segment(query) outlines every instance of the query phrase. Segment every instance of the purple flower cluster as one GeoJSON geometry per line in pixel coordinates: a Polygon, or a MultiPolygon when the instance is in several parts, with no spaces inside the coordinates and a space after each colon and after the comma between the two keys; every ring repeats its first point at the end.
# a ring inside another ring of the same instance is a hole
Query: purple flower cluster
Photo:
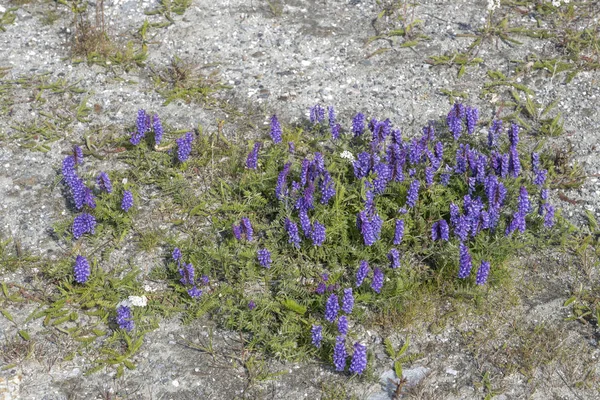
{"type": "Polygon", "coordinates": [[[158,146],[162,140],[162,139],[164,132],[159,116],[155,113],[152,119],[152,129],[154,133],[154,137],[155,145],[158,146]]]}
{"type": "Polygon", "coordinates": [[[250,152],[247,157],[246,163],[246,167],[249,169],[257,169],[258,167],[258,153],[261,146],[261,142],[255,142],[253,148],[250,152]]]}
{"type": "Polygon", "coordinates": [[[97,184],[101,191],[106,191],[107,193],[111,193],[112,191],[112,184],[107,173],[101,171],[96,180],[97,184]]]}
{"type": "Polygon", "coordinates": [[[389,259],[390,263],[390,268],[395,269],[400,267],[400,254],[398,250],[394,248],[392,248],[388,254],[387,257],[389,259]]]}
{"type": "Polygon", "coordinates": [[[498,138],[502,130],[502,120],[493,120],[491,125],[490,126],[488,134],[488,147],[491,149],[496,147],[497,146],[498,138]]]}
{"type": "Polygon", "coordinates": [[[331,294],[326,303],[325,312],[325,318],[328,322],[333,323],[337,316],[339,311],[339,303],[337,295],[333,294],[331,294]]]}
{"type": "Polygon", "coordinates": [[[380,293],[381,290],[383,286],[384,280],[384,274],[382,270],[376,267],[374,270],[374,272],[371,287],[376,293],[380,293]]]}
{"type": "Polygon", "coordinates": [[[313,325],[311,331],[312,343],[316,348],[320,348],[321,347],[322,337],[322,326],[318,325],[313,325]]]}
{"type": "Polygon", "coordinates": [[[271,254],[269,250],[265,248],[257,250],[257,258],[260,265],[265,268],[270,268],[272,262],[271,258],[271,254]]]}
{"type": "Polygon", "coordinates": [[[333,356],[333,361],[336,371],[340,371],[340,372],[345,370],[346,364],[347,354],[345,344],[345,335],[341,335],[336,337],[336,343],[334,347],[333,356]]]}
{"type": "Polygon", "coordinates": [[[477,273],[476,280],[476,284],[479,285],[483,285],[486,283],[490,270],[490,263],[486,261],[482,261],[477,273]]]}
{"type": "Polygon", "coordinates": [[[349,370],[351,373],[360,375],[366,370],[367,362],[367,351],[366,346],[361,344],[357,342],[354,345],[354,351],[351,362],[349,370]]]}
{"type": "Polygon", "coordinates": [[[473,107],[467,107],[465,113],[467,129],[467,133],[471,135],[472,134],[474,133],[475,127],[479,118],[479,112],[477,108],[473,107]]]}
{"type": "Polygon", "coordinates": [[[395,226],[395,230],[393,242],[394,245],[398,245],[402,242],[404,233],[404,220],[398,219],[396,219],[395,226]]]}
{"type": "Polygon", "coordinates": [[[253,241],[253,228],[250,221],[248,217],[243,217],[239,225],[234,224],[232,228],[234,236],[237,240],[241,240],[243,237],[249,242],[253,241]]]}
{"type": "Polygon", "coordinates": [[[298,227],[296,223],[287,218],[286,217],[285,224],[285,228],[288,234],[289,238],[288,242],[293,245],[297,248],[300,248],[300,244],[301,240],[298,227]]]}
{"type": "Polygon", "coordinates": [[[466,115],[466,109],[464,105],[460,103],[455,103],[450,111],[447,116],[446,120],[448,127],[450,131],[453,135],[455,140],[458,140],[462,133],[463,127],[463,120],[466,115]]]}
{"type": "Polygon", "coordinates": [[[346,316],[343,315],[339,317],[337,326],[338,328],[338,332],[342,335],[347,335],[348,331],[348,320],[346,316]]]}
{"type": "Polygon", "coordinates": [[[76,208],[79,210],[85,205],[91,208],[95,208],[96,206],[92,192],[84,183],[82,179],[78,175],[76,169],[76,162],[74,156],[68,156],[63,160],[62,167],[62,174],[65,182],[69,188],[76,208]]]}
{"type": "Polygon", "coordinates": [[[342,299],[342,304],[341,308],[344,313],[349,314],[352,312],[354,305],[354,298],[352,290],[352,288],[347,288],[342,292],[344,293],[342,299]]]}
{"type": "Polygon", "coordinates": [[[280,173],[278,177],[275,192],[276,198],[281,201],[288,193],[287,182],[286,184],[287,177],[290,172],[291,164],[289,162],[285,164],[283,169],[280,173]]]}
{"type": "Polygon", "coordinates": [[[88,260],[84,256],[78,255],[76,258],[74,269],[74,275],[76,283],[86,283],[91,273],[91,269],[88,260]]]}
{"type": "Polygon", "coordinates": [[[367,276],[369,272],[369,266],[367,261],[363,260],[360,263],[359,267],[356,274],[356,286],[359,287],[361,286],[364,280],[367,276]]]}
{"type": "Polygon", "coordinates": [[[440,240],[444,241],[448,241],[449,239],[449,227],[447,221],[442,219],[442,220],[436,222],[432,225],[431,236],[433,241],[440,240]]]}
{"type": "Polygon", "coordinates": [[[471,272],[472,266],[472,261],[471,256],[469,253],[468,248],[465,244],[461,242],[459,248],[460,246],[459,255],[459,272],[458,277],[461,279],[467,278],[471,272]]]}
{"type": "Polygon", "coordinates": [[[73,228],[72,229],[74,238],[78,239],[86,233],[94,234],[95,232],[96,221],[95,217],[87,213],[83,213],[75,217],[73,224],[73,228]]]}
{"type": "Polygon", "coordinates": [[[129,332],[134,329],[134,325],[133,318],[130,307],[122,305],[117,308],[116,322],[120,328],[125,330],[129,332]]]}
{"type": "Polygon", "coordinates": [[[176,139],[177,147],[177,156],[180,163],[184,162],[188,159],[192,149],[192,143],[194,139],[192,132],[187,132],[185,135],[178,139],[176,139]]]}
{"type": "Polygon", "coordinates": [[[360,113],[359,113],[353,118],[352,125],[352,131],[355,137],[361,136],[364,132],[365,128],[365,118],[364,114],[360,113]]]}
{"type": "Polygon", "coordinates": [[[133,206],[134,200],[132,192],[128,190],[124,190],[123,196],[121,204],[121,209],[126,212],[128,212],[131,207],[133,206]]]}
{"type": "Polygon", "coordinates": [[[276,145],[282,141],[282,130],[279,122],[275,114],[271,117],[270,124],[270,134],[273,141],[276,145]]]}
{"type": "Polygon", "coordinates": [[[326,229],[324,225],[319,222],[320,221],[315,220],[312,226],[310,237],[312,241],[315,246],[321,246],[324,242],[326,238],[326,229]]]}
{"type": "Polygon", "coordinates": [[[80,146],[76,145],[74,145],[73,148],[73,155],[75,162],[75,164],[83,164],[83,152],[80,146]]]}
{"type": "Polygon", "coordinates": [[[150,130],[151,118],[144,109],[140,109],[137,116],[136,125],[137,131],[131,134],[130,143],[137,146],[145,136],[146,133],[150,130]]]}
{"type": "Polygon", "coordinates": [[[413,180],[410,185],[407,195],[407,198],[406,203],[409,208],[413,208],[416,204],[418,199],[419,192],[420,182],[419,180],[413,180]]]}
{"type": "Polygon", "coordinates": [[[310,122],[313,124],[322,123],[325,117],[325,110],[318,104],[317,104],[312,107],[311,107],[309,111],[310,117],[310,122]]]}

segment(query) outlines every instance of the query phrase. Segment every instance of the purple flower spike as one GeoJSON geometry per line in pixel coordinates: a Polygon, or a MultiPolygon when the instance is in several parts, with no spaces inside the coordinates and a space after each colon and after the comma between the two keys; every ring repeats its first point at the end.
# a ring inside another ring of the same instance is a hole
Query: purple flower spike
{"type": "Polygon", "coordinates": [[[241,219],[241,227],[243,231],[243,232],[246,236],[246,238],[249,242],[253,241],[253,228],[249,219],[250,218],[245,217],[241,219]]]}
{"type": "Polygon", "coordinates": [[[547,177],[547,172],[549,172],[545,169],[540,169],[535,173],[534,182],[535,185],[540,186],[544,185],[545,182],[547,177]]]}
{"type": "Polygon", "coordinates": [[[466,117],[467,133],[470,135],[474,133],[477,122],[479,118],[479,112],[477,108],[473,107],[474,108],[468,107],[466,109],[466,117]]]}
{"type": "Polygon", "coordinates": [[[333,361],[336,371],[340,372],[345,370],[346,364],[347,354],[345,346],[345,336],[340,335],[336,337],[336,343],[334,347],[333,357],[333,361]]]}
{"type": "Polygon", "coordinates": [[[333,106],[328,106],[328,121],[330,128],[334,129],[333,128],[336,124],[336,118],[335,111],[333,106]]]}
{"type": "Polygon", "coordinates": [[[271,116],[270,125],[270,134],[273,141],[276,145],[282,141],[282,130],[276,115],[271,116]]]}
{"type": "Polygon", "coordinates": [[[407,197],[406,203],[409,208],[413,208],[416,205],[418,198],[420,184],[420,180],[414,180],[410,185],[408,192],[407,197]]]}
{"type": "Polygon", "coordinates": [[[466,110],[465,106],[459,103],[455,103],[450,111],[447,116],[446,122],[451,133],[453,133],[454,139],[458,141],[458,139],[462,133],[463,127],[462,121],[465,116],[466,110]]]}
{"type": "Polygon", "coordinates": [[[321,348],[322,334],[322,326],[318,325],[313,325],[311,331],[312,344],[317,348],[321,348]]]}
{"type": "Polygon", "coordinates": [[[257,169],[258,165],[258,153],[261,146],[261,142],[256,142],[254,145],[253,150],[248,154],[246,162],[246,167],[249,169],[257,169]]]}
{"type": "Polygon", "coordinates": [[[257,255],[258,261],[261,266],[264,267],[268,269],[270,268],[272,262],[271,258],[271,254],[268,249],[264,248],[258,250],[257,255]]]}
{"type": "Polygon", "coordinates": [[[185,135],[178,139],[176,139],[177,149],[177,156],[180,163],[184,162],[188,159],[192,149],[192,143],[194,138],[192,132],[187,132],[185,135]]]}
{"type": "Polygon", "coordinates": [[[367,351],[366,346],[361,344],[357,342],[354,345],[354,350],[349,371],[352,373],[360,375],[365,371],[367,364],[367,351]]]}
{"type": "Polygon", "coordinates": [[[395,231],[393,243],[395,245],[399,245],[402,241],[404,233],[404,220],[398,219],[397,218],[395,225],[395,231]]]}
{"type": "Polygon", "coordinates": [[[184,285],[194,285],[195,281],[195,271],[194,267],[191,263],[185,264],[184,262],[184,266],[178,271],[181,276],[180,282],[184,285]]]}
{"type": "Polygon", "coordinates": [[[400,267],[400,254],[398,250],[394,248],[392,248],[388,254],[387,257],[389,259],[390,263],[390,268],[395,269],[400,267]]]}
{"type": "Polygon", "coordinates": [[[106,191],[107,193],[111,193],[112,191],[112,184],[110,180],[108,175],[104,172],[100,172],[100,173],[97,178],[96,181],[101,191],[106,191]]]}
{"type": "Polygon", "coordinates": [[[477,273],[476,282],[477,285],[483,285],[486,283],[490,270],[490,263],[486,261],[482,261],[477,273]]]}
{"type": "Polygon", "coordinates": [[[367,261],[363,260],[362,260],[356,274],[356,286],[359,287],[361,286],[369,271],[369,266],[367,261]]]}
{"type": "Polygon", "coordinates": [[[187,292],[190,297],[195,299],[200,297],[203,293],[204,292],[200,289],[199,289],[194,285],[192,288],[188,289],[188,291],[187,292]]]}
{"type": "Polygon", "coordinates": [[[512,147],[516,147],[519,141],[519,127],[516,123],[512,123],[510,129],[509,127],[508,135],[511,148],[512,147]]]}
{"type": "Polygon", "coordinates": [[[76,258],[74,269],[74,275],[76,283],[86,283],[91,273],[91,269],[88,260],[84,256],[78,255],[76,258]]]}
{"type": "Polygon", "coordinates": [[[544,225],[546,228],[550,228],[554,225],[555,221],[554,220],[555,210],[553,206],[548,203],[544,203],[545,214],[544,221],[544,225]]]}
{"type": "Polygon", "coordinates": [[[324,116],[325,110],[318,104],[316,104],[316,105],[310,108],[310,123],[315,124],[323,122],[325,115],[324,116]]]}
{"type": "Polygon", "coordinates": [[[461,279],[467,278],[471,272],[472,266],[472,260],[468,250],[468,248],[465,244],[461,242],[460,245],[459,268],[459,272],[458,277],[461,279]]]}
{"type": "Polygon", "coordinates": [[[427,167],[425,170],[425,178],[426,186],[428,189],[431,185],[432,186],[434,179],[434,168],[430,167],[427,167]]]}
{"type": "Polygon", "coordinates": [[[346,288],[343,295],[341,308],[344,313],[349,314],[352,312],[354,305],[354,299],[352,291],[352,288],[346,288]]]}
{"type": "Polygon", "coordinates": [[[122,210],[126,212],[132,207],[134,202],[133,195],[131,191],[125,190],[123,194],[123,196],[121,206],[122,210]]]}
{"type": "Polygon", "coordinates": [[[232,231],[234,236],[238,241],[242,239],[242,227],[239,225],[232,224],[232,231]]]}
{"type": "Polygon", "coordinates": [[[502,120],[493,120],[493,121],[489,129],[488,138],[488,146],[490,149],[496,147],[497,143],[498,137],[502,130],[502,120]]]}
{"type": "Polygon", "coordinates": [[[338,332],[342,335],[347,335],[348,331],[348,320],[346,316],[343,315],[339,317],[337,326],[338,328],[338,332]]]}
{"type": "Polygon", "coordinates": [[[162,140],[162,135],[163,137],[164,132],[159,116],[155,113],[152,120],[152,122],[153,120],[152,127],[154,134],[155,145],[158,146],[162,140]]]}
{"type": "Polygon", "coordinates": [[[174,261],[176,261],[180,262],[181,260],[182,254],[180,249],[175,247],[172,253],[172,257],[174,261]]]}
{"type": "Polygon", "coordinates": [[[364,114],[360,113],[359,113],[353,118],[352,127],[352,131],[355,137],[361,136],[364,132],[365,126],[365,118],[364,114]]]}
{"type": "Polygon", "coordinates": [[[295,245],[293,246],[300,249],[300,245],[301,239],[299,235],[299,230],[297,224],[286,218],[285,223],[285,228],[287,232],[289,237],[288,241],[289,243],[295,245]]]}
{"type": "Polygon", "coordinates": [[[333,323],[337,316],[339,311],[339,303],[337,295],[333,294],[331,294],[326,303],[325,314],[325,318],[328,322],[333,323]]]}
{"type": "Polygon", "coordinates": [[[382,270],[378,268],[375,268],[373,277],[371,287],[376,293],[380,293],[383,286],[384,280],[384,274],[382,270]]]}
{"type": "Polygon", "coordinates": [[[253,310],[256,308],[256,303],[252,300],[250,301],[249,301],[248,305],[248,309],[252,311],[253,310]]]}
{"type": "Polygon", "coordinates": [[[119,327],[120,328],[125,330],[129,333],[134,327],[134,323],[132,319],[131,309],[127,306],[122,305],[117,308],[117,312],[116,321],[119,327]]]}
{"type": "Polygon", "coordinates": [[[281,200],[287,195],[288,191],[286,180],[291,168],[291,163],[287,162],[284,166],[278,177],[275,191],[276,199],[281,200]]]}
{"type": "Polygon", "coordinates": [[[139,111],[138,109],[137,119],[136,121],[137,133],[143,136],[150,128],[150,117],[146,112],[145,110],[141,109],[139,111]]]}
{"type": "Polygon", "coordinates": [[[319,187],[321,191],[321,195],[320,204],[327,204],[330,199],[334,197],[336,193],[335,188],[335,184],[329,172],[325,170],[323,173],[321,181],[319,183],[319,187]]]}
{"type": "Polygon", "coordinates": [[[432,227],[431,236],[433,241],[439,240],[448,241],[449,239],[449,228],[447,223],[444,219],[439,221],[435,222],[432,227]]]}
{"type": "Polygon", "coordinates": [[[316,246],[321,246],[324,242],[326,238],[326,230],[324,225],[315,220],[312,226],[311,237],[312,242],[316,246]]]}
{"type": "Polygon", "coordinates": [[[95,230],[96,223],[96,219],[91,215],[86,213],[83,213],[75,217],[73,224],[73,235],[75,239],[79,239],[83,234],[88,233],[94,234],[95,230]]]}
{"type": "Polygon", "coordinates": [[[295,146],[294,142],[290,141],[289,143],[288,141],[288,147],[289,153],[294,154],[295,152],[295,146]]]}
{"type": "Polygon", "coordinates": [[[531,206],[528,193],[526,188],[522,185],[520,188],[518,200],[518,212],[524,215],[528,214],[531,210],[531,206]]]}

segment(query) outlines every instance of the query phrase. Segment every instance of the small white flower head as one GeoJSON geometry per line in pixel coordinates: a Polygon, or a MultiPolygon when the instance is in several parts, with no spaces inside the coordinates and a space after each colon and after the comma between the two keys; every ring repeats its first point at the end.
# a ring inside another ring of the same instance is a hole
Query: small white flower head
{"type": "Polygon", "coordinates": [[[141,307],[145,307],[147,304],[147,299],[145,295],[141,296],[130,296],[129,295],[128,300],[132,306],[141,307]]]}
{"type": "Polygon", "coordinates": [[[353,155],[350,151],[346,150],[340,154],[340,157],[348,160],[351,162],[353,162],[355,159],[353,155]]]}
{"type": "Polygon", "coordinates": [[[158,289],[154,288],[148,284],[147,283],[144,287],[144,290],[147,292],[154,292],[158,289]]]}
{"type": "Polygon", "coordinates": [[[500,0],[488,0],[488,4],[487,7],[488,11],[493,11],[500,8],[500,0]]]}
{"type": "Polygon", "coordinates": [[[128,307],[131,308],[132,304],[130,300],[129,299],[125,299],[121,301],[116,305],[116,307],[117,309],[122,306],[128,307]]]}

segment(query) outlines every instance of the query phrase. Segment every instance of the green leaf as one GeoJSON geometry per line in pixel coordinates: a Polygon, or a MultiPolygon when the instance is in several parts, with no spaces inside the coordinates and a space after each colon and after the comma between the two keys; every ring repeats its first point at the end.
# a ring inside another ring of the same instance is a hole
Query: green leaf
{"type": "Polygon", "coordinates": [[[385,350],[389,357],[394,358],[395,358],[395,352],[393,348],[393,346],[389,338],[385,338],[387,339],[384,339],[385,350]]]}
{"type": "Polygon", "coordinates": [[[572,297],[566,300],[563,305],[565,307],[569,306],[571,304],[577,300],[576,296],[572,296],[572,297]]]}
{"type": "Polygon", "coordinates": [[[401,379],[403,374],[403,371],[402,366],[400,361],[396,361],[394,364],[394,370],[396,374],[397,377],[401,379]]]}
{"type": "Polygon", "coordinates": [[[291,299],[285,299],[281,301],[281,304],[286,308],[299,314],[299,315],[303,315],[306,313],[307,309],[305,306],[298,304],[295,300],[291,299]]]}
{"type": "Polygon", "coordinates": [[[19,330],[18,333],[24,340],[28,341],[30,340],[30,336],[26,330],[19,330]]]}
{"type": "Polygon", "coordinates": [[[14,319],[12,315],[6,310],[4,309],[0,309],[0,312],[5,318],[14,323],[14,319]]]}
{"type": "Polygon", "coordinates": [[[123,365],[129,369],[129,370],[133,370],[137,368],[136,367],[131,361],[127,360],[123,360],[123,365]]]}

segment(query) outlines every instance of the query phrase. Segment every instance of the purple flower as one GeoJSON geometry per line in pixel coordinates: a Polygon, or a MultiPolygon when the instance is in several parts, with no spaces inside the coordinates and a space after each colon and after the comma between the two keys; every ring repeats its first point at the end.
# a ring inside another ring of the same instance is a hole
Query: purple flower
{"type": "Polygon", "coordinates": [[[181,276],[180,282],[184,285],[194,285],[195,281],[195,271],[194,267],[191,263],[185,264],[184,262],[184,266],[178,271],[181,276]]]}
{"type": "Polygon", "coordinates": [[[521,166],[518,152],[516,146],[511,146],[510,148],[508,164],[508,171],[514,178],[518,177],[521,171],[521,166]]]}
{"type": "Polygon", "coordinates": [[[261,142],[256,142],[254,145],[253,150],[248,154],[246,162],[246,167],[249,169],[257,169],[258,165],[258,153],[261,146],[261,142]]]}
{"type": "Polygon", "coordinates": [[[467,107],[466,110],[466,117],[467,133],[469,134],[473,134],[478,120],[479,118],[479,112],[477,108],[473,107],[467,107]]]}
{"type": "Polygon", "coordinates": [[[95,230],[96,223],[96,219],[91,214],[83,213],[75,217],[73,224],[73,235],[75,239],[79,239],[83,234],[88,233],[94,234],[95,230]]]}
{"type": "Polygon", "coordinates": [[[316,348],[320,348],[321,347],[322,335],[322,326],[318,325],[313,325],[311,329],[311,333],[312,343],[316,348]]]}
{"type": "Polygon", "coordinates": [[[145,135],[138,134],[137,132],[132,132],[131,135],[130,140],[129,140],[131,144],[135,146],[139,145],[144,136],[145,135]]]}
{"type": "Polygon", "coordinates": [[[324,171],[319,185],[321,193],[321,197],[320,202],[322,204],[327,204],[330,199],[334,197],[336,193],[333,179],[328,171],[324,171]]]}
{"type": "Polygon", "coordinates": [[[84,204],[93,209],[97,208],[96,207],[95,198],[91,189],[85,186],[83,186],[83,194],[84,192],[83,200],[84,204]]]}
{"type": "Polygon", "coordinates": [[[137,119],[136,121],[137,133],[143,137],[145,134],[150,128],[150,116],[143,109],[139,109],[141,110],[138,110],[137,119]]]}
{"type": "Polygon", "coordinates": [[[547,200],[548,198],[548,189],[541,189],[540,194],[540,198],[543,200],[547,200]]]}
{"type": "Polygon", "coordinates": [[[248,309],[252,311],[253,310],[256,308],[256,303],[252,300],[250,301],[249,301],[248,305],[248,309]]]}
{"type": "Polygon", "coordinates": [[[242,227],[239,225],[232,224],[232,231],[234,236],[238,241],[241,240],[242,236],[242,227]]]}
{"type": "Polygon", "coordinates": [[[447,223],[446,220],[442,219],[442,220],[436,222],[432,225],[431,236],[433,241],[439,240],[448,241],[449,239],[449,228],[447,223]]]}
{"type": "Polygon", "coordinates": [[[398,219],[396,219],[395,226],[395,232],[393,242],[394,245],[398,245],[402,242],[404,233],[404,220],[398,219]]]}
{"type": "Polygon", "coordinates": [[[79,255],[76,258],[74,269],[74,275],[76,283],[86,283],[91,273],[91,269],[87,259],[83,256],[79,255]]]}
{"type": "Polygon", "coordinates": [[[388,254],[387,257],[389,259],[390,263],[390,268],[391,268],[395,269],[400,267],[400,254],[398,250],[394,248],[392,248],[388,254]]]}
{"type": "Polygon", "coordinates": [[[193,287],[187,290],[187,292],[190,297],[195,299],[200,297],[202,295],[203,291],[200,289],[199,289],[194,285],[193,287]]]}
{"type": "Polygon", "coordinates": [[[349,371],[352,373],[361,375],[365,371],[367,364],[367,350],[365,346],[357,342],[354,345],[354,351],[351,362],[349,371]]]}
{"type": "Polygon", "coordinates": [[[122,305],[117,308],[117,312],[116,321],[119,327],[120,328],[125,330],[129,332],[134,328],[134,324],[132,315],[131,310],[128,306],[122,305]]]}
{"type": "Polygon", "coordinates": [[[339,317],[337,326],[338,328],[338,332],[342,335],[347,335],[348,331],[348,320],[346,316],[343,315],[339,317]]]}
{"type": "Polygon", "coordinates": [[[339,311],[339,304],[337,295],[333,294],[331,294],[326,303],[325,312],[325,318],[328,322],[333,323],[337,316],[339,311]]]}
{"type": "Polygon", "coordinates": [[[161,122],[158,115],[154,113],[153,120],[153,127],[152,127],[154,134],[155,145],[158,146],[160,143],[162,139],[164,132],[161,122]]]}
{"type": "Polygon", "coordinates": [[[201,283],[205,286],[209,284],[210,282],[209,277],[205,275],[202,275],[201,278],[201,283]]]}
{"type": "Polygon", "coordinates": [[[516,147],[519,141],[519,127],[516,123],[511,123],[511,127],[509,128],[508,135],[509,140],[510,144],[510,147],[516,147]]]}
{"type": "Polygon", "coordinates": [[[505,236],[509,235],[517,229],[522,233],[525,231],[526,227],[526,223],[525,214],[523,214],[518,211],[513,214],[513,217],[510,223],[507,227],[505,232],[505,236]]]}
{"type": "Polygon", "coordinates": [[[413,208],[415,206],[418,199],[419,189],[420,185],[420,181],[418,180],[413,180],[411,183],[408,191],[406,203],[409,208],[413,208]]]}
{"type": "Polygon", "coordinates": [[[369,271],[369,266],[367,261],[363,259],[360,263],[359,267],[356,274],[356,286],[359,287],[361,286],[369,271]]]}
{"type": "Polygon", "coordinates": [[[488,144],[489,148],[491,148],[496,147],[497,143],[498,137],[502,129],[502,120],[493,120],[491,125],[489,129],[488,138],[488,144]]]}
{"type": "Polygon", "coordinates": [[[550,228],[554,225],[555,221],[554,220],[555,210],[553,206],[548,203],[544,203],[545,214],[544,221],[544,225],[546,228],[550,228]]]}
{"type": "Polygon", "coordinates": [[[441,184],[445,187],[448,186],[450,179],[450,174],[448,173],[442,173],[440,176],[440,180],[441,184]]]}
{"type": "Polygon", "coordinates": [[[287,232],[289,237],[288,241],[289,243],[295,245],[293,246],[300,249],[300,245],[301,239],[299,235],[299,230],[297,224],[289,219],[286,218],[285,223],[285,228],[287,232]]]}
{"type": "Polygon", "coordinates": [[[538,186],[542,186],[545,183],[548,171],[545,169],[540,169],[536,171],[534,179],[534,184],[538,186]]]}
{"type": "Polygon", "coordinates": [[[336,343],[334,347],[333,356],[333,361],[336,371],[344,371],[346,366],[346,362],[347,354],[345,346],[345,336],[341,335],[336,337],[336,343]]]}
{"type": "Polygon", "coordinates": [[[502,154],[500,157],[500,177],[505,178],[507,177],[510,169],[510,161],[511,159],[509,154],[502,154]]]}
{"type": "Polygon", "coordinates": [[[177,156],[180,163],[185,162],[188,158],[191,152],[192,148],[192,143],[194,138],[192,132],[187,132],[185,135],[178,139],[176,139],[176,143],[178,147],[177,150],[177,156]]]}
{"type": "Polygon", "coordinates": [[[100,190],[105,191],[108,193],[112,193],[112,184],[110,180],[108,175],[104,172],[100,172],[100,173],[97,178],[96,181],[100,189],[100,190]]]}
{"type": "Polygon", "coordinates": [[[308,216],[307,212],[308,211],[303,208],[299,210],[299,214],[300,224],[302,229],[305,236],[305,237],[310,238],[311,236],[312,229],[312,225],[308,216]]]}
{"type": "Polygon", "coordinates": [[[459,257],[459,271],[458,278],[463,279],[469,276],[472,266],[472,260],[468,250],[468,248],[465,244],[461,242],[460,244],[459,257]]]}
{"type": "Polygon", "coordinates": [[[310,122],[313,124],[321,123],[324,119],[324,109],[318,104],[316,104],[316,105],[310,108],[310,122]]]}
{"type": "Polygon", "coordinates": [[[328,121],[330,128],[334,129],[333,128],[335,124],[336,126],[336,118],[335,111],[333,106],[328,106],[328,121]]]}
{"type": "Polygon", "coordinates": [[[336,140],[339,139],[341,130],[341,128],[340,124],[335,124],[335,125],[331,127],[331,129],[332,139],[336,140]]]}
{"type": "Polygon", "coordinates": [[[241,227],[243,232],[246,236],[246,238],[249,242],[253,241],[253,229],[250,221],[249,218],[245,217],[241,219],[241,227]]]}
{"type": "Polygon", "coordinates": [[[266,269],[270,268],[272,262],[271,258],[271,254],[268,249],[264,248],[263,249],[259,249],[257,252],[257,256],[259,264],[263,267],[268,268],[266,269]]]}
{"type": "Polygon", "coordinates": [[[455,140],[459,140],[458,139],[462,133],[463,128],[462,121],[465,116],[466,111],[465,106],[459,103],[455,103],[450,111],[447,116],[446,121],[449,129],[453,134],[455,140]]]}
{"type": "Polygon", "coordinates": [[[180,262],[182,255],[181,250],[178,248],[174,248],[173,253],[172,251],[172,256],[173,260],[180,262]]]}
{"type": "Polygon", "coordinates": [[[284,165],[283,169],[280,173],[278,177],[275,192],[276,197],[279,201],[288,193],[287,187],[286,180],[291,168],[291,163],[289,162],[284,165]]]}
{"type": "Polygon", "coordinates": [[[324,294],[327,289],[327,285],[323,282],[320,282],[315,290],[316,293],[320,295],[324,294]]]}
{"type": "Polygon", "coordinates": [[[312,241],[315,246],[321,246],[324,242],[326,238],[326,230],[324,225],[315,220],[312,226],[312,230],[310,236],[312,241]]]}
{"type": "Polygon", "coordinates": [[[479,285],[483,285],[486,283],[490,270],[490,263],[486,261],[482,261],[477,273],[476,280],[476,284],[479,285]]]}
{"type": "Polygon", "coordinates": [[[123,196],[121,204],[121,209],[126,212],[132,207],[134,202],[133,195],[131,191],[125,190],[123,194],[123,196]]]}
{"type": "Polygon", "coordinates": [[[361,232],[365,246],[371,246],[378,240],[382,224],[382,220],[379,216],[375,214],[370,220],[368,217],[366,211],[360,211],[357,216],[357,229],[361,232]]]}
{"type": "Polygon", "coordinates": [[[83,164],[83,152],[80,146],[76,145],[74,145],[73,148],[73,153],[74,159],[76,164],[83,164]]]}
{"type": "Polygon", "coordinates": [[[271,116],[270,125],[270,134],[273,141],[276,145],[282,141],[282,130],[276,115],[271,116]]]}
{"type": "Polygon", "coordinates": [[[363,134],[364,132],[365,117],[362,113],[358,113],[353,119],[352,126],[352,133],[353,131],[355,137],[357,137],[363,134]]]}
{"type": "Polygon", "coordinates": [[[372,281],[371,287],[376,293],[380,293],[381,290],[383,286],[384,280],[384,274],[382,270],[376,267],[374,270],[374,273],[372,281]]]}
{"type": "Polygon", "coordinates": [[[352,288],[345,288],[343,292],[342,304],[341,308],[344,313],[349,314],[352,312],[354,305],[354,299],[352,291],[352,288]]]}
{"type": "Polygon", "coordinates": [[[430,167],[427,167],[425,170],[425,177],[426,187],[428,188],[433,184],[434,176],[434,168],[430,167]]]}
{"type": "Polygon", "coordinates": [[[368,152],[362,152],[357,155],[357,160],[352,163],[355,177],[358,179],[364,178],[368,175],[370,170],[371,156],[368,152]]]}
{"type": "Polygon", "coordinates": [[[540,161],[539,157],[539,153],[535,152],[532,152],[531,156],[532,170],[535,174],[539,169],[540,161]]]}
{"type": "Polygon", "coordinates": [[[294,142],[290,141],[289,143],[288,141],[288,148],[289,152],[293,154],[294,152],[295,154],[295,146],[294,142]]]}
{"type": "Polygon", "coordinates": [[[531,210],[531,206],[528,193],[526,188],[522,185],[520,188],[518,200],[518,212],[524,215],[528,214],[531,210]]]}

